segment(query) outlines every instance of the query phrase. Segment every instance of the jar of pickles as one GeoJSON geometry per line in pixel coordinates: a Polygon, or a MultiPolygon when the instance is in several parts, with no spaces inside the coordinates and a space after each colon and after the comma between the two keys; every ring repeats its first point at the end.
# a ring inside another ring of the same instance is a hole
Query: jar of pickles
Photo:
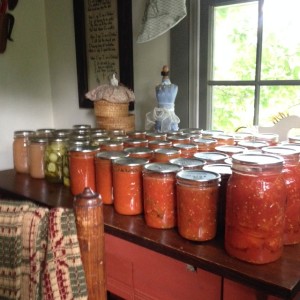
{"type": "Polygon", "coordinates": [[[146,224],[150,227],[161,229],[171,228],[175,227],[177,223],[176,200],[176,175],[182,168],[176,165],[167,163],[150,163],[145,166],[143,172],[143,184],[144,206],[144,215],[146,224]]]}
{"type": "Polygon", "coordinates": [[[85,188],[89,188],[94,191],[96,190],[95,179],[95,166],[94,161],[96,153],[99,152],[99,148],[94,146],[82,146],[78,147],[74,147],[69,149],[69,164],[70,180],[70,184],[71,194],[76,195],[82,193],[85,188]]]}
{"type": "Polygon", "coordinates": [[[33,136],[34,136],[34,131],[28,130],[23,130],[21,131],[15,131],[14,133],[13,150],[13,158],[14,168],[16,172],[23,173],[29,173],[29,158],[28,154],[29,150],[29,138],[33,136]]]}
{"type": "Polygon", "coordinates": [[[282,157],[284,161],[283,172],[283,177],[285,181],[287,193],[286,205],[285,216],[285,221],[284,234],[283,241],[284,245],[296,244],[300,243],[300,177],[299,154],[299,149],[297,150],[292,148],[277,146],[270,146],[268,147],[262,148],[263,153],[273,154],[278,155],[282,157]]]}
{"type": "Polygon", "coordinates": [[[283,248],[283,239],[286,197],[286,187],[282,173],[283,167],[283,160],[281,157],[267,154],[253,153],[246,153],[232,155],[232,174],[228,181],[226,203],[225,230],[225,248],[228,254],[241,260],[256,264],[265,264],[277,260],[281,256],[283,248]]]}
{"type": "Polygon", "coordinates": [[[30,139],[29,148],[29,173],[32,178],[34,178],[41,179],[45,177],[45,168],[44,159],[46,147],[48,143],[48,139],[47,138],[39,137],[34,137],[30,139]]]}
{"type": "Polygon", "coordinates": [[[142,170],[145,164],[149,161],[145,159],[137,158],[126,157],[124,158],[118,158],[113,161],[113,187],[114,207],[117,213],[125,215],[135,215],[143,213],[143,205],[142,174],[142,170]]]}
{"type": "Polygon", "coordinates": [[[95,157],[95,165],[96,187],[96,192],[101,195],[103,204],[113,204],[113,188],[112,163],[115,159],[124,157],[128,157],[128,153],[121,151],[102,151],[97,153],[95,157]]]}
{"type": "Polygon", "coordinates": [[[177,205],[178,231],[181,236],[192,241],[205,241],[213,239],[215,237],[217,228],[217,209],[220,175],[217,173],[200,170],[182,170],[177,175],[177,205]]]}
{"type": "Polygon", "coordinates": [[[54,138],[50,138],[49,141],[48,145],[46,146],[44,159],[45,167],[45,179],[51,182],[62,183],[63,181],[63,158],[67,151],[68,139],[63,137],[56,137],[54,138]]]}

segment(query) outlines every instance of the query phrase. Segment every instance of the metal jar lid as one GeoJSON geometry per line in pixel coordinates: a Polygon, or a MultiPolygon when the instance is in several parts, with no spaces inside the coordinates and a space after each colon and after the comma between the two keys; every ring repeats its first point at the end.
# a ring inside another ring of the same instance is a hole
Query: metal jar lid
{"type": "Polygon", "coordinates": [[[76,146],[70,147],[69,151],[72,152],[79,152],[86,153],[98,151],[100,150],[98,146],[84,145],[80,146],[76,146]]]}
{"type": "Polygon", "coordinates": [[[227,164],[211,164],[209,165],[205,165],[203,168],[203,170],[218,173],[222,176],[226,175],[228,176],[232,174],[232,170],[231,165],[227,164]]]}
{"type": "Polygon", "coordinates": [[[199,168],[203,167],[206,163],[206,161],[201,159],[185,158],[175,158],[170,160],[170,163],[180,166],[184,168],[199,168]]]}
{"type": "Polygon", "coordinates": [[[155,155],[156,153],[166,155],[180,154],[180,150],[175,149],[171,148],[158,148],[160,149],[155,149],[154,151],[155,155]]]}
{"type": "Polygon", "coordinates": [[[217,162],[224,161],[227,157],[228,159],[228,155],[224,153],[218,152],[198,152],[194,154],[194,157],[197,158],[212,162],[217,162]]]}
{"type": "Polygon", "coordinates": [[[149,154],[154,152],[150,149],[146,147],[129,147],[124,149],[125,152],[131,154],[149,154]]]}
{"type": "Polygon", "coordinates": [[[138,166],[147,164],[149,161],[146,159],[130,157],[125,157],[123,158],[118,158],[113,161],[113,164],[117,165],[130,166],[138,166]]]}
{"type": "Polygon", "coordinates": [[[189,181],[202,183],[206,182],[215,183],[213,182],[218,183],[220,180],[221,175],[215,172],[200,170],[184,170],[179,172],[176,175],[178,179],[183,179],[189,181]]]}
{"type": "Polygon", "coordinates": [[[95,157],[97,161],[98,158],[103,159],[113,160],[119,158],[124,157],[128,157],[129,154],[124,151],[100,151],[102,152],[98,152],[95,157]]]}
{"type": "Polygon", "coordinates": [[[185,144],[177,143],[173,145],[174,148],[182,150],[197,150],[197,145],[193,144],[185,144]]]}
{"type": "Polygon", "coordinates": [[[144,168],[149,171],[160,173],[176,173],[182,170],[182,167],[179,166],[174,164],[168,163],[148,163],[150,164],[146,164],[144,168]]]}

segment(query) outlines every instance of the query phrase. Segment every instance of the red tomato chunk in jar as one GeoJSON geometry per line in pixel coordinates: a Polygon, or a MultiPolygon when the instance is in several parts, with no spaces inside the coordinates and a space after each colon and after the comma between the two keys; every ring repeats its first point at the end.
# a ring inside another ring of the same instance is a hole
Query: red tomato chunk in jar
{"type": "Polygon", "coordinates": [[[219,186],[220,175],[214,172],[204,171],[186,170],[178,173],[177,176],[177,207],[178,227],[178,231],[181,236],[187,239],[195,241],[205,241],[213,239],[216,235],[217,223],[217,209],[219,186]]]}

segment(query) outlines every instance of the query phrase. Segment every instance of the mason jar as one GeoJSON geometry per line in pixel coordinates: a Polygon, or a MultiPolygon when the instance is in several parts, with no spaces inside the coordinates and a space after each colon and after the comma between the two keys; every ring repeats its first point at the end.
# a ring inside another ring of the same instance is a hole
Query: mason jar
{"type": "Polygon", "coordinates": [[[21,130],[19,131],[15,131],[14,133],[13,148],[13,162],[15,171],[19,173],[29,173],[29,138],[35,135],[34,131],[28,130],[21,130]]]}
{"type": "Polygon", "coordinates": [[[65,155],[67,150],[68,144],[68,139],[65,137],[53,137],[55,138],[50,138],[45,150],[44,162],[45,164],[45,176],[46,180],[50,182],[61,183],[63,182],[63,158],[65,155]]]}
{"type": "Polygon", "coordinates": [[[143,213],[143,193],[142,174],[142,170],[145,164],[149,162],[148,160],[140,158],[125,157],[116,159],[112,162],[113,170],[113,187],[114,207],[117,213],[125,215],[137,215],[143,213]]]}
{"type": "Polygon", "coordinates": [[[196,145],[194,144],[175,144],[174,143],[173,148],[179,150],[181,154],[180,153],[180,157],[185,158],[193,158],[194,155],[197,151],[198,150],[196,145]]]}
{"type": "Polygon", "coordinates": [[[286,187],[282,172],[283,168],[283,160],[281,157],[267,154],[253,153],[246,153],[232,155],[232,174],[228,181],[226,203],[225,230],[225,248],[228,254],[234,257],[244,261],[256,264],[265,264],[276,260],[281,257],[283,248],[283,240],[286,198],[287,194],[286,187]]]}
{"type": "Polygon", "coordinates": [[[201,159],[189,158],[174,158],[176,159],[172,159],[169,161],[172,165],[173,164],[177,165],[181,167],[185,170],[193,170],[191,169],[198,170],[202,170],[205,165],[206,165],[206,161],[201,159]]]}
{"type": "Polygon", "coordinates": [[[113,160],[123,157],[128,157],[128,153],[121,151],[102,151],[97,153],[95,157],[95,165],[96,187],[96,192],[101,195],[103,204],[113,204],[113,185],[112,164],[113,160]]]}
{"type": "Polygon", "coordinates": [[[30,138],[29,147],[29,173],[32,178],[42,179],[45,178],[45,167],[44,160],[46,147],[48,143],[48,138],[40,137],[32,137],[34,138],[30,138]]]}
{"type": "Polygon", "coordinates": [[[152,150],[166,148],[171,148],[172,146],[172,142],[170,141],[154,140],[152,140],[148,142],[148,148],[152,150]]]}
{"type": "Polygon", "coordinates": [[[145,165],[143,171],[143,183],[144,215],[146,224],[150,227],[160,229],[173,228],[177,225],[176,198],[176,175],[182,168],[176,165],[167,163],[152,163],[145,165]]]}
{"type": "Polygon", "coordinates": [[[300,243],[300,177],[299,154],[299,150],[294,149],[292,148],[276,146],[270,146],[268,147],[262,148],[263,153],[273,154],[278,155],[282,157],[284,161],[283,170],[283,177],[285,181],[287,193],[286,205],[285,216],[285,221],[284,234],[283,241],[284,245],[296,244],[300,243]]]}
{"type": "Polygon", "coordinates": [[[205,241],[213,239],[215,237],[217,228],[217,209],[220,175],[217,173],[200,170],[183,170],[177,174],[177,205],[178,231],[181,236],[189,240],[196,241],[205,241]]]}
{"type": "Polygon", "coordinates": [[[209,138],[201,138],[193,140],[193,143],[197,145],[197,150],[200,152],[210,152],[215,151],[215,146],[217,145],[217,141],[215,139],[209,138]]]}
{"type": "Polygon", "coordinates": [[[194,158],[205,160],[207,164],[213,164],[218,163],[216,164],[223,163],[224,163],[225,159],[229,158],[228,157],[228,155],[224,153],[218,152],[198,152],[194,154],[194,158]]]}
{"type": "Polygon", "coordinates": [[[154,162],[169,162],[171,159],[178,158],[180,157],[181,151],[177,149],[171,148],[161,148],[154,150],[153,161],[154,162]]]}
{"type": "Polygon", "coordinates": [[[128,148],[125,148],[124,150],[127,154],[128,152],[129,157],[142,158],[146,159],[150,161],[152,161],[153,157],[153,151],[150,149],[146,147],[132,147],[128,148]]]}

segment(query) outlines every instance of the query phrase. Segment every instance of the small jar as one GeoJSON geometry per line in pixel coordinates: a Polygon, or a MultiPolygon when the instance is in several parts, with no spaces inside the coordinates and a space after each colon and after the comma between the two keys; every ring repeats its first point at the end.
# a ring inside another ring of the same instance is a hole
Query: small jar
{"type": "Polygon", "coordinates": [[[33,136],[34,136],[34,131],[28,130],[25,130],[21,131],[15,131],[14,133],[13,150],[13,158],[14,168],[16,172],[21,173],[29,173],[29,138],[33,136]]]}
{"type": "Polygon", "coordinates": [[[284,179],[282,174],[283,166],[283,159],[278,156],[264,154],[247,153],[243,154],[235,154],[232,158],[232,174],[228,180],[226,200],[225,233],[225,248],[228,254],[241,260],[256,264],[265,264],[276,260],[281,257],[283,248],[283,238],[286,198],[287,194],[284,179]]]}
{"type": "Polygon", "coordinates": [[[91,136],[91,139],[90,144],[93,146],[99,146],[102,144],[100,143],[106,142],[110,140],[110,137],[106,136],[91,136]]]}
{"type": "Polygon", "coordinates": [[[284,161],[283,171],[282,173],[285,181],[287,194],[285,216],[285,221],[283,242],[285,246],[286,245],[296,244],[300,243],[300,176],[299,153],[299,149],[297,150],[292,148],[276,146],[271,146],[262,148],[263,153],[273,154],[278,155],[282,157],[284,161]]]}
{"type": "Polygon", "coordinates": [[[90,132],[91,128],[91,125],[87,124],[75,124],[72,126],[74,130],[79,130],[83,129],[84,130],[89,130],[90,132]]]}
{"type": "Polygon", "coordinates": [[[46,138],[39,137],[35,137],[30,139],[29,148],[29,173],[32,178],[42,179],[45,178],[45,168],[44,159],[46,147],[48,143],[48,139],[46,138]]]}
{"type": "Polygon", "coordinates": [[[213,137],[211,137],[217,141],[217,146],[222,145],[233,145],[235,144],[234,137],[232,135],[218,134],[217,135],[213,135],[213,137]]]}
{"type": "Polygon", "coordinates": [[[99,144],[101,152],[102,151],[122,151],[124,148],[124,143],[120,141],[114,141],[110,140],[108,141],[104,141],[99,144]]]}
{"type": "Polygon", "coordinates": [[[69,149],[69,160],[70,182],[70,187],[72,195],[77,195],[83,192],[85,188],[89,188],[94,191],[96,190],[95,177],[95,166],[94,161],[96,153],[99,152],[99,148],[90,146],[83,146],[79,147],[74,147],[69,149]]]}
{"type": "Polygon", "coordinates": [[[127,134],[129,138],[138,139],[145,139],[146,137],[146,131],[130,131],[132,132],[128,132],[127,134]]]}
{"type": "Polygon", "coordinates": [[[254,135],[254,141],[265,142],[270,146],[276,146],[278,144],[279,140],[279,135],[274,133],[258,133],[254,135]]]}
{"type": "Polygon", "coordinates": [[[180,134],[176,135],[175,135],[167,137],[167,140],[172,142],[172,145],[177,144],[189,144],[190,142],[190,138],[181,134],[179,135],[180,134]]]}
{"type": "Polygon", "coordinates": [[[179,158],[181,153],[180,150],[172,148],[161,148],[163,149],[158,149],[154,150],[153,162],[168,162],[172,159],[177,158],[179,158]]]}
{"type": "Polygon", "coordinates": [[[209,138],[203,139],[205,138],[199,138],[201,139],[197,139],[193,140],[193,143],[196,145],[199,152],[211,152],[215,151],[215,146],[217,145],[217,141],[215,139],[209,138]]]}
{"type": "Polygon", "coordinates": [[[121,129],[111,129],[113,130],[108,130],[108,135],[113,138],[113,137],[118,136],[125,136],[126,134],[125,130],[121,129]]]}
{"type": "Polygon", "coordinates": [[[37,129],[35,133],[36,133],[36,136],[41,137],[52,137],[54,134],[55,133],[55,129],[49,128],[40,128],[42,129],[37,129]]]}
{"type": "Polygon", "coordinates": [[[229,158],[228,157],[228,155],[224,153],[218,152],[198,152],[194,154],[194,158],[199,159],[205,160],[207,163],[208,164],[215,164],[224,163],[225,159],[229,158]]]}
{"type": "Polygon", "coordinates": [[[112,161],[118,158],[124,157],[128,157],[128,153],[121,151],[104,151],[96,154],[95,159],[95,166],[96,188],[96,192],[101,195],[103,204],[113,204],[113,190],[112,167],[112,161]]]}
{"type": "Polygon", "coordinates": [[[206,165],[206,161],[201,159],[185,158],[177,158],[169,160],[172,165],[173,164],[177,165],[181,167],[185,170],[202,170],[205,165],[206,165]]]}
{"type": "Polygon", "coordinates": [[[246,151],[247,149],[248,148],[236,145],[220,145],[215,147],[215,151],[224,153],[228,155],[230,157],[234,154],[242,153],[246,151]]]}
{"type": "Polygon", "coordinates": [[[137,215],[143,213],[143,202],[142,179],[142,170],[145,164],[149,161],[145,159],[135,158],[126,157],[124,158],[118,158],[113,161],[113,187],[114,207],[117,213],[124,215],[137,215]]]}
{"type": "Polygon", "coordinates": [[[192,144],[174,144],[173,147],[178,150],[180,150],[180,157],[185,158],[193,158],[194,155],[197,151],[198,150],[196,145],[192,144]]]}
{"type": "Polygon", "coordinates": [[[213,239],[216,235],[217,223],[217,208],[219,183],[220,175],[213,172],[193,170],[183,170],[177,174],[177,207],[178,227],[178,231],[181,236],[189,240],[196,241],[205,241],[213,239]]]}
{"type": "Polygon", "coordinates": [[[163,141],[167,140],[167,134],[165,133],[150,132],[146,132],[145,138],[149,141],[154,140],[163,140],[163,141]]]}
{"type": "Polygon", "coordinates": [[[241,146],[247,148],[247,150],[250,150],[259,151],[264,147],[265,147],[269,145],[267,142],[263,141],[240,141],[239,143],[238,141],[238,146],[241,146]]]}
{"type": "Polygon", "coordinates": [[[217,234],[220,236],[224,237],[225,229],[225,221],[226,201],[227,187],[228,181],[232,173],[231,165],[227,164],[211,164],[203,166],[203,170],[213,172],[220,174],[221,178],[219,189],[218,207],[217,212],[217,234]]]}
{"type": "Polygon", "coordinates": [[[148,140],[144,139],[137,139],[129,138],[124,141],[124,148],[139,147],[148,147],[148,140]]]}
{"type": "Polygon", "coordinates": [[[217,136],[219,134],[224,134],[224,131],[220,130],[202,130],[202,138],[207,139],[213,138],[213,136],[217,136]]]}
{"type": "Polygon", "coordinates": [[[63,158],[65,155],[67,151],[68,141],[68,139],[59,137],[54,137],[56,138],[50,138],[48,143],[46,147],[44,159],[45,167],[45,176],[46,180],[50,182],[61,183],[63,182],[63,158]]]}
{"type": "Polygon", "coordinates": [[[171,148],[172,146],[172,142],[168,141],[154,140],[148,142],[148,148],[152,150],[166,148],[171,148]]]}
{"type": "Polygon", "coordinates": [[[131,147],[129,148],[125,148],[124,150],[127,154],[128,152],[129,157],[140,158],[146,159],[150,161],[153,159],[153,152],[151,149],[144,147],[131,147]]]}
{"type": "Polygon", "coordinates": [[[145,166],[143,172],[143,185],[144,207],[144,215],[146,224],[150,227],[159,229],[174,228],[177,223],[176,200],[176,175],[182,168],[176,165],[165,163],[150,163],[145,166]]]}

